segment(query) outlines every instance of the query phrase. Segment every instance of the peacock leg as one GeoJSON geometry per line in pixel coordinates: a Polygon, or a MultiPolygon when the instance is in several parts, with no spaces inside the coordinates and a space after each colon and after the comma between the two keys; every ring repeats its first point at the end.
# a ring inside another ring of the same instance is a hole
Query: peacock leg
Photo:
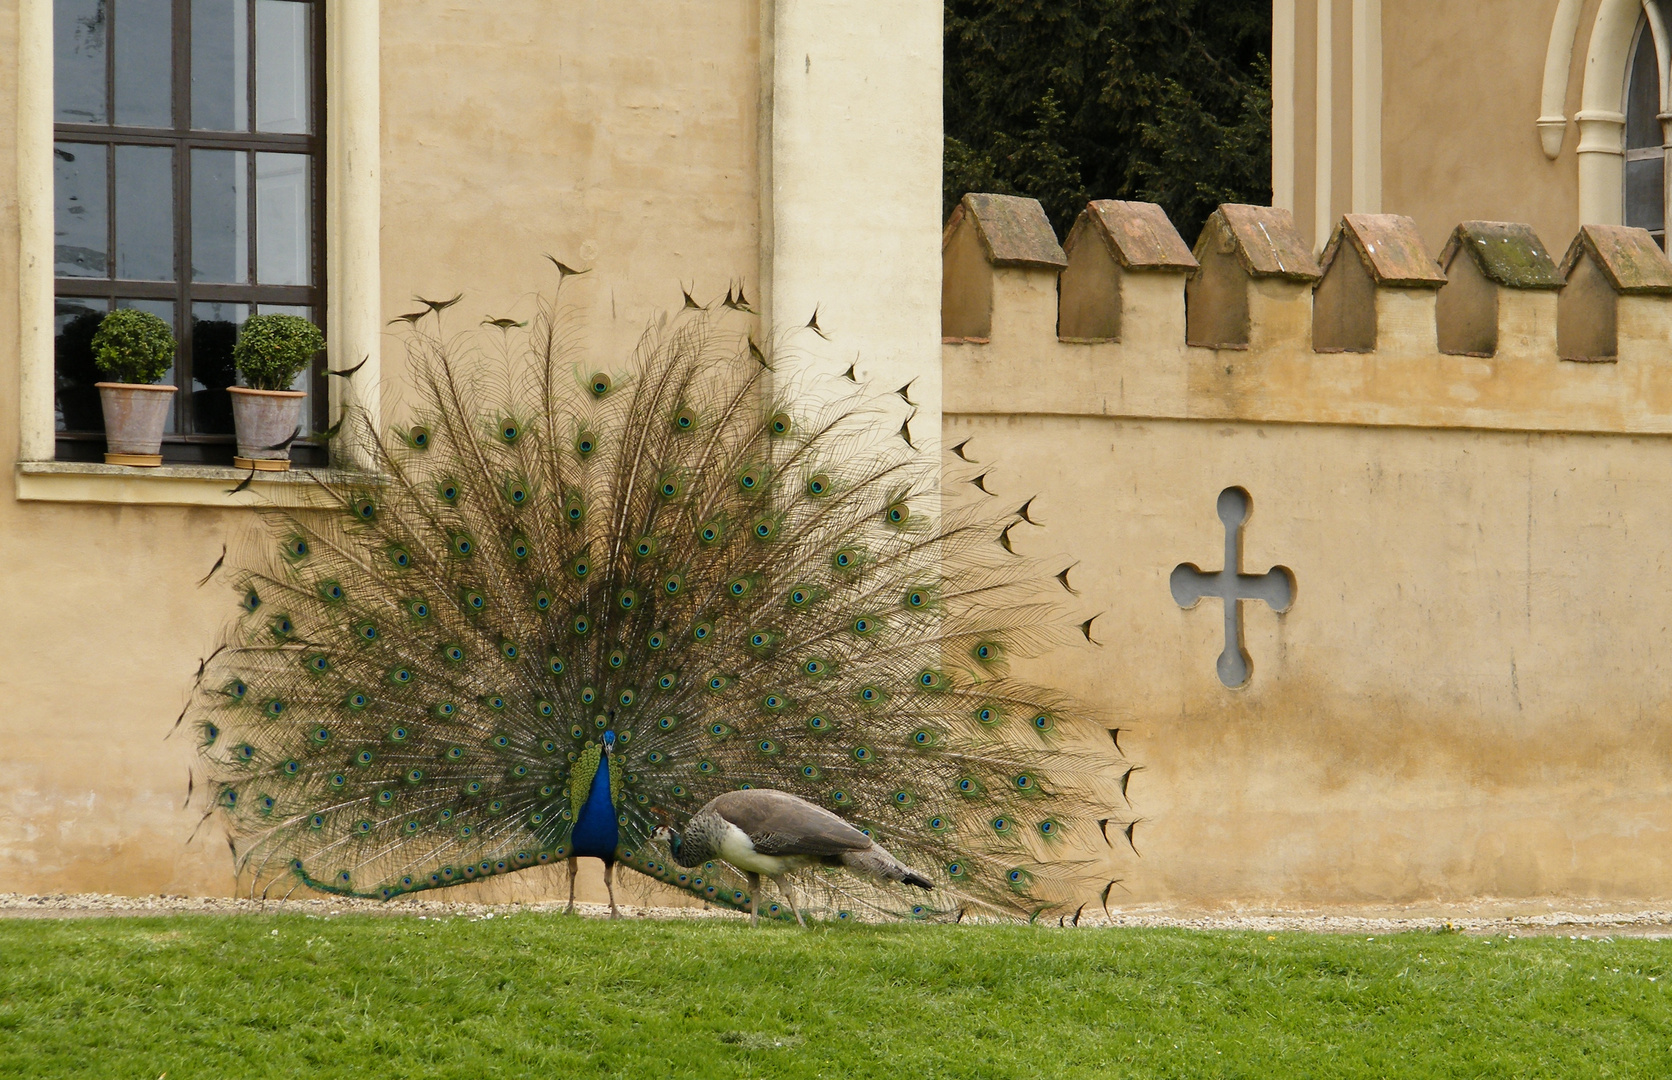
{"type": "Polygon", "coordinates": [[[604,860],[604,879],[608,893],[610,917],[615,920],[622,917],[617,907],[613,891],[613,868],[614,864],[612,860],[604,860]]]}
{"type": "Polygon", "coordinates": [[[747,878],[750,890],[750,904],[751,926],[758,926],[758,902],[761,878],[757,872],[748,871],[747,878]]]}
{"type": "Polygon", "coordinates": [[[773,878],[774,882],[785,897],[795,915],[798,925],[805,928],[806,924],[796,902],[793,890],[786,875],[780,875],[773,878]]]}
{"type": "Polygon", "coordinates": [[[575,856],[567,860],[569,875],[569,886],[568,903],[565,909],[566,914],[574,913],[575,889],[575,884],[578,860],[575,856]]]}

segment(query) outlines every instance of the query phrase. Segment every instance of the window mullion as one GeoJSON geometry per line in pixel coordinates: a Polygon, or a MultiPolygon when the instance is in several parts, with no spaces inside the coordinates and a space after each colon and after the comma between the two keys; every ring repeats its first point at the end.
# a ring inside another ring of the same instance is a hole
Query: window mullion
{"type": "Polygon", "coordinates": [[[114,126],[116,117],[115,74],[116,41],[117,26],[116,13],[113,6],[105,8],[106,28],[105,57],[105,122],[114,126]]]}
{"type": "Polygon", "coordinates": [[[130,144],[171,145],[181,140],[206,148],[243,149],[254,146],[267,151],[316,154],[322,150],[322,144],[312,135],[281,133],[250,133],[205,131],[171,132],[150,128],[63,123],[55,125],[55,130],[60,137],[83,142],[119,142],[130,144]]]}
{"type": "Polygon", "coordinates": [[[182,433],[196,431],[195,404],[192,392],[192,364],[193,332],[190,293],[192,273],[192,217],[191,212],[192,168],[186,138],[191,125],[190,107],[191,64],[191,0],[173,0],[173,98],[176,223],[176,321],[178,332],[176,371],[177,430],[182,433]]]}
{"type": "Polygon", "coordinates": [[[258,285],[257,271],[258,261],[258,223],[257,214],[258,206],[256,189],[257,175],[257,152],[252,148],[244,153],[246,219],[247,225],[246,250],[247,261],[245,282],[252,287],[258,285]]]}
{"type": "Polygon", "coordinates": [[[254,133],[259,128],[256,121],[257,53],[255,0],[243,0],[245,8],[246,57],[246,131],[254,133]]]}
{"type": "MultiPolygon", "coordinates": [[[[252,146],[245,154],[247,222],[248,226],[246,282],[252,286],[259,284],[257,274],[258,254],[257,152],[252,146]]],[[[253,133],[257,130],[257,52],[255,0],[242,0],[246,10],[245,26],[246,32],[246,119],[247,131],[253,133]]]]}

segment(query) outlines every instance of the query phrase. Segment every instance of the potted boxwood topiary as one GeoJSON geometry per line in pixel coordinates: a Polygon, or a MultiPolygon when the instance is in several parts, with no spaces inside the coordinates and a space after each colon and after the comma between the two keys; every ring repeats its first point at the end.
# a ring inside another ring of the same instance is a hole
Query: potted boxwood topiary
{"type": "Polygon", "coordinates": [[[301,407],[306,394],[290,389],[297,375],[307,368],[325,343],[318,327],[307,319],[283,313],[254,316],[245,322],[232,352],[237,369],[247,385],[230,387],[238,449],[235,464],[241,468],[281,471],[290,468],[288,445],[282,445],[301,429],[301,407]]]}
{"type": "Polygon", "coordinates": [[[111,381],[97,382],[105,424],[107,443],[106,463],[150,467],[161,465],[161,436],[177,388],[172,385],[154,385],[172,366],[176,344],[169,325],[154,314],[132,309],[119,309],[104,316],[90,342],[95,367],[111,381]]]}

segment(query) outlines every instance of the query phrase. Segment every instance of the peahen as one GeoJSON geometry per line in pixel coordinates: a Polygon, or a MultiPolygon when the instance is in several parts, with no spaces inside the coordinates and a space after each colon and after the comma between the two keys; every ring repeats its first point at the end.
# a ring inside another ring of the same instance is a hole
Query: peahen
{"type": "Polygon", "coordinates": [[[358,437],[378,479],[359,486],[318,486],[313,507],[270,510],[260,544],[232,557],[242,612],[201,672],[191,710],[210,796],[254,889],[291,886],[385,899],[565,861],[585,856],[603,859],[613,912],[616,865],[719,904],[747,908],[757,890],[720,859],[682,868],[649,841],[659,826],[678,831],[717,794],[768,788],[805,798],[923,870],[936,889],[913,894],[840,871],[803,874],[814,908],[836,916],[988,912],[1028,917],[1095,895],[1124,769],[1103,730],[1068,697],[1010,676],[1010,660],[1082,638],[1064,608],[1066,584],[1012,550],[1027,509],[999,503],[965,461],[917,450],[890,403],[847,377],[782,372],[752,338],[746,303],[712,313],[694,305],[649,327],[632,357],[616,367],[582,363],[557,312],[562,283],[529,326],[498,319],[471,335],[444,333],[446,300],[409,315],[409,411],[384,431],[351,413],[343,438],[358,437]]]}
{"type": "Polygon", "coordinates": [[[759,878],[763,874],[775,880],[800,925],[805,925],[787,875],[809,865],[843,866],[875,880],[896,882],[932,890],[932,880],[903,864],[868,835],[831,812],[789,793],[770,789],[752,788],[718,794],[692,816],[680,834],[665,826],[657,829],[652,838],[668,843],[674,862],[689,869],[718,859],[746,872],[751,893],[750,904],[751,924],[758,922],[759,878]]]}

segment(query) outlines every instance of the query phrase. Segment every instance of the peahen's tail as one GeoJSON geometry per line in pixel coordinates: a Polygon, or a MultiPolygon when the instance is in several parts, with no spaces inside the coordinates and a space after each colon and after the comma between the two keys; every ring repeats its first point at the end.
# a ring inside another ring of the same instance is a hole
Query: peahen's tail
{"type": "Polygon", "coordinates": [[[841,863],[851,871],[878,881],[891,882],[914,886],[929,890],[934,889],[934,882],[928,877],[904,864],[880,846],[875,845],[863,851],[851,852],[840,856],[841,863]]]}
{"type": "MultiPolygon", "coordinates": [[[[830,808],[926,872],[895,862],[881,876],[936,890],[925,915],[969,902],[1025,915],[1097,894],[1110,818],[1121,818],[1120,763],[1100,725],[1069,697],[1011,675],[1012,660],[1083,640],[1047,571],[1009,551],[1016,506],[997,502],[961,460],[948,469],[898,436],[887,403],[841,377],[787,381],[750,337],[742,316],[692,311],[653,324],[633,357],[618,364],[583,363],[565,349],[552,300],[524,332],[495,323],[482,346],[443,333],[441,304],[410,335],[411,416],[394,428],[359,431],[376,480],[321,491],[316,509],[270,511],[271,543],[245,557],[238,587],[243,612],[201,682],[194,716],[214,801],[258,889],[282,883],[383,898],[505,874],[566,857],[595,783],[606,780],[623,865],[717,903],[745,904],[744,882],[721,864],[688,871],[663,863],[646,839],[663,822],[677,826],[715,794],[738,787],[778,787],[830,808]]],[[[892,910],[895,895],[832,873],[816,875],[832,911],[892,910]]]]}

